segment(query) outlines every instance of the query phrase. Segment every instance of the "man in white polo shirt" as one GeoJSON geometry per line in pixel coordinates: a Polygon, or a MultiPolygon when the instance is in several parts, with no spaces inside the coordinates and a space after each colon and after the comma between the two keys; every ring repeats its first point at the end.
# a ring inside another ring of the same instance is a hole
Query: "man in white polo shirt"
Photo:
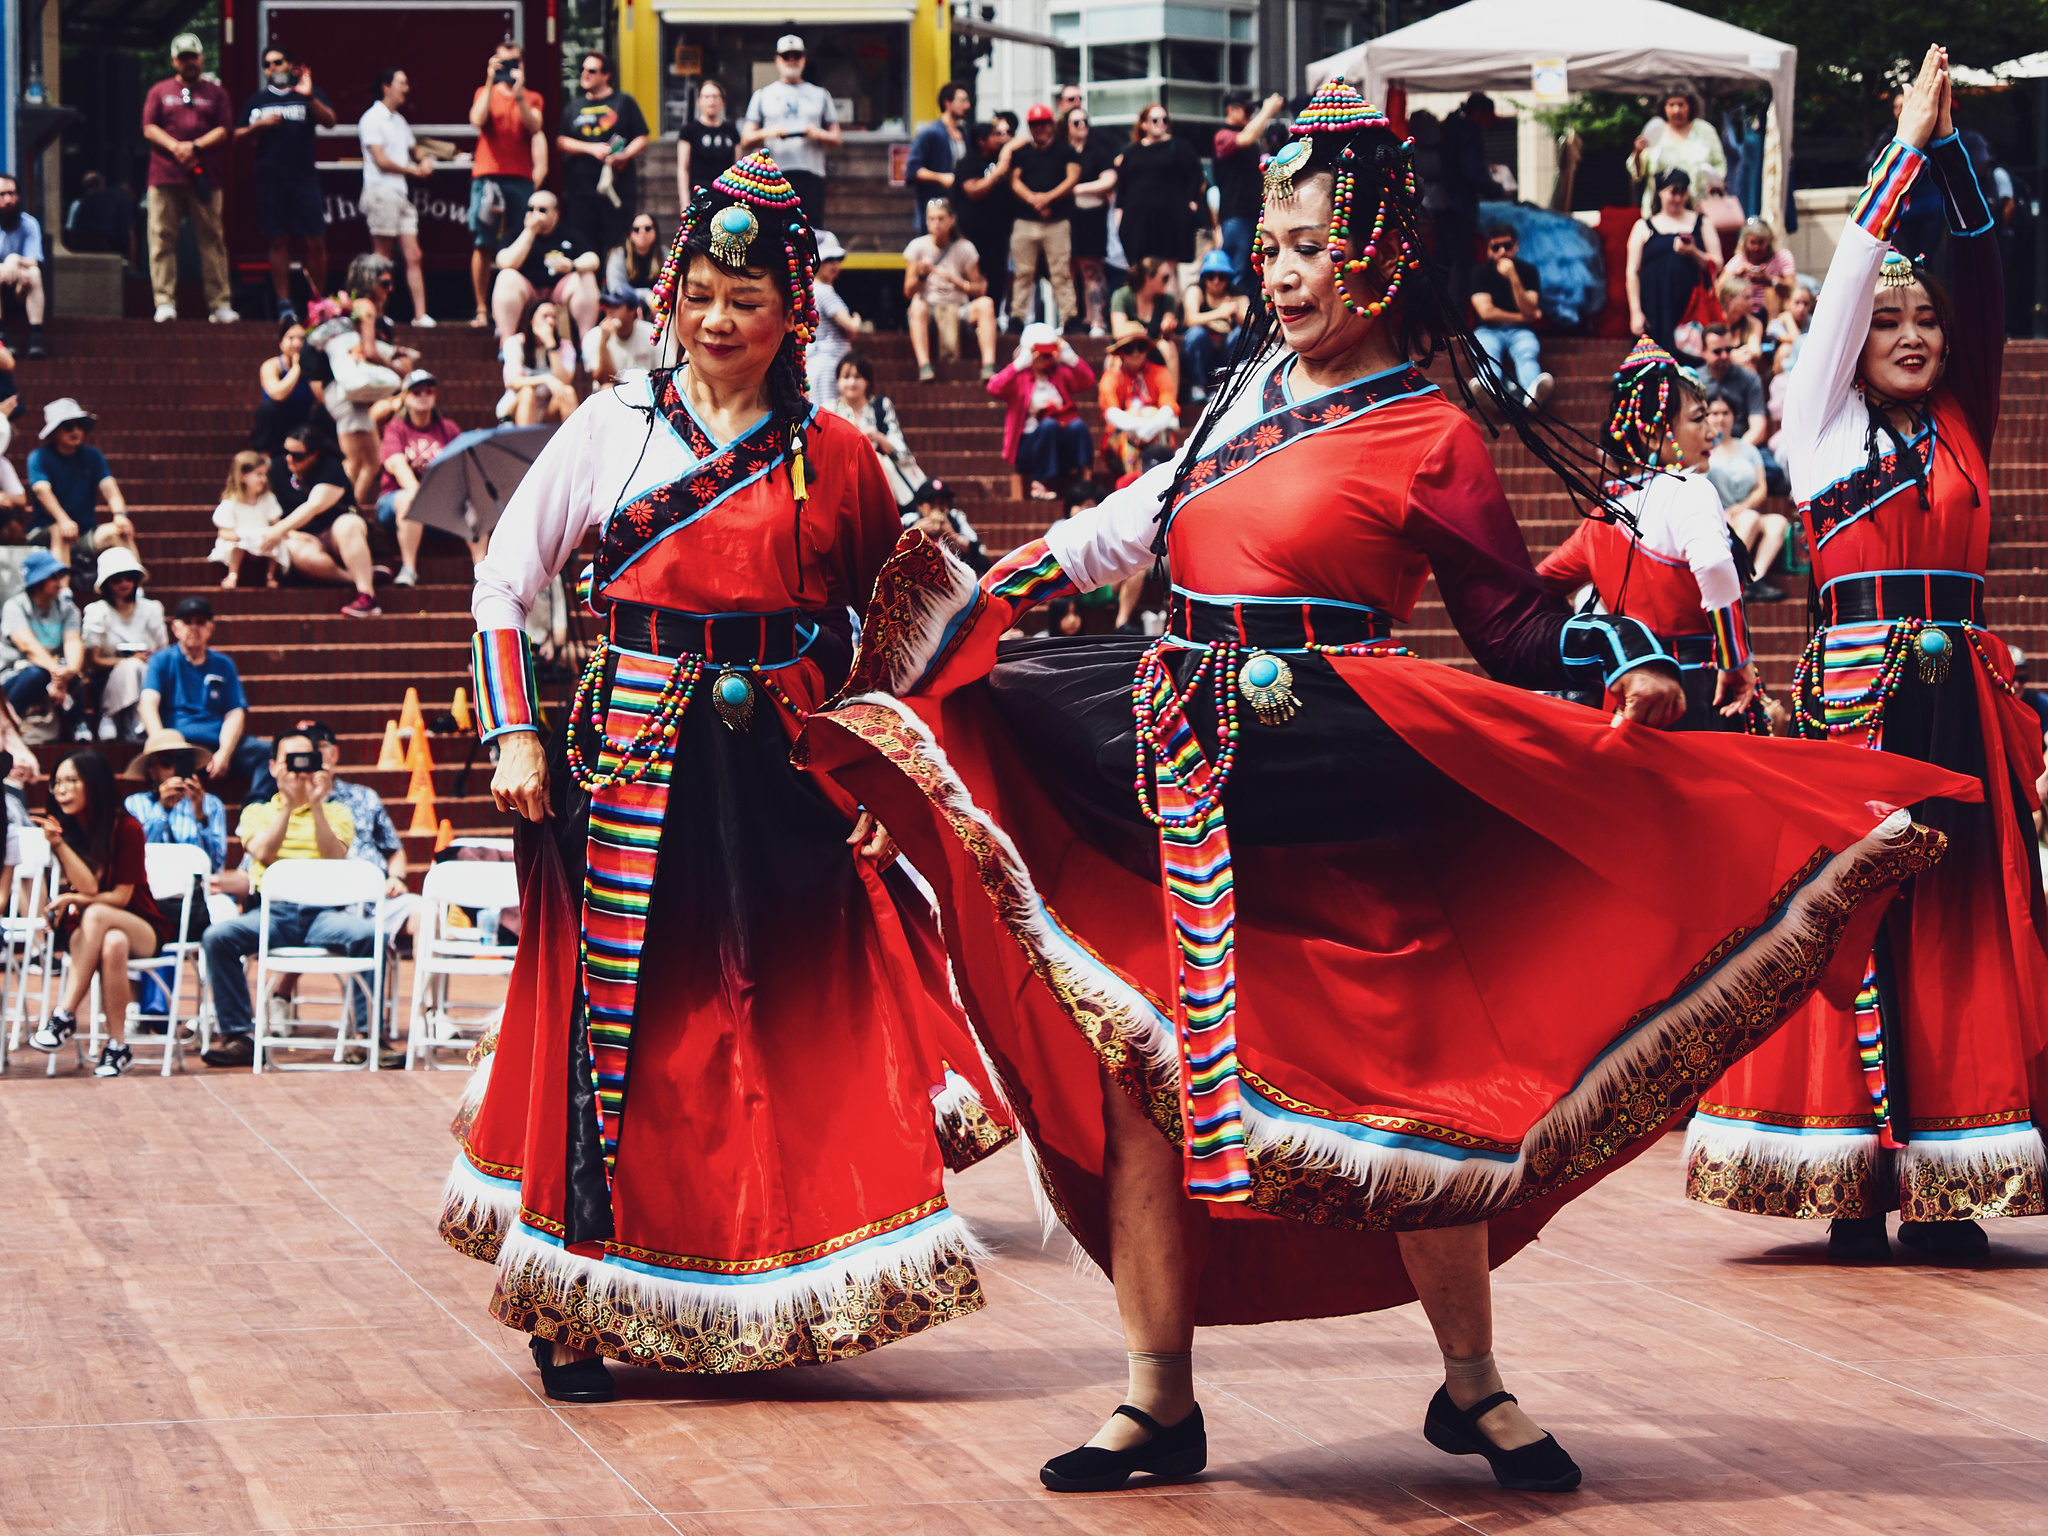
{"type": "Polygon", "coordinates": [[[842,135],[830,93],[803,79],[806,57],[802,37],[785,33],[776,42],[777,79],[754,93],[744,117],[740,145],[741,154],[764,149],[786,176],[801,201],[807,221],[814,230],[825,227],[824,187],[826,171],[825,146],[840,146],[842,135]]]}

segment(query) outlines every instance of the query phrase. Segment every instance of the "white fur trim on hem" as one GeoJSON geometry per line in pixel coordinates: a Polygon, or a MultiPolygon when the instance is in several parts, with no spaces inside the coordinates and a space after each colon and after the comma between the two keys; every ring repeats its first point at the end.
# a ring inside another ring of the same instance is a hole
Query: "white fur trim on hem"
{"type": "Polygon", "coordinates": [[[458,1150],[444,1185],[442,1201],[442,1220],[469,1218],[479,1213],[488,1214],[500,1230],[508,1231],[518,1222],[521,1206],[519,1185],[510,1181],[493,1179],[476,1170],[464,1152],[458,1150]]]}
{"type": "Polygon", "coordinates": [[[1850,1131],[1815,1131],[1728,1120],[1698,1113],[1687,1124],[1682,1161],[1689,1167],[1697,1157],[1732,1166],[1777,1172],[1788,1179],[1842,1171],[1875,1158],[1880,1146],[1878,1129],[1850,1131]]]}
{"type": "Polygon", "coordinates": [[[518,1274],[524,1294],[538,1281],[555,1304],[566,1305],[580,1280],[592,1296],[667,1318],[682,1326],[699,1330],[801,1320],[827,1310],[836,1297],[890,1282],[906,1290],[930,1289],[953,1263],[987,1256],[959,1216],[947,1211],[896,1234],[883,1234],[792,1274],[732,1277],[723,1283],[648,1272],[652,1268],[576,1254],[522,1223],[508,1229],[500,1254],[501,1286],[518,1274]]]}

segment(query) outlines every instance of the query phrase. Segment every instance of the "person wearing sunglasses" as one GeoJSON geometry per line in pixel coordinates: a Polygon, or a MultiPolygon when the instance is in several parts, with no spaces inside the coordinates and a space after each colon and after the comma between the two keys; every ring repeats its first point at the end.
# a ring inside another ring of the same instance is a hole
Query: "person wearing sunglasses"
{"type": "Polygon", "coordinates": [[[1132,143],[1116,160],[1118,204],[1122,211],[1120,234],[1128,262],[1134,267],[1143,257],[1158,256],[1179,263],[1194,260],[1194,236],[1198,223],[1212,222],[1204,201],[1205,182],[1200,159],[1193,148],[1173,135],[1171,119],[1163,105],[1145,107],[1132,129],[1132,143]]]}
{"type": "Polygon", "coordinates": [[[1518,257],[1518,238],[1512,226],[1498,223],[1487,230],[1487,261],[1475,269],[1470,299],[1477,321],[1473,334],[1492,364],[1504,374],[1511,365],[1515,382],[1530,406],[1540,406],[1547,400],[1555,384],[1552,376],[1541,368],[1540,344],[1532,324],[1543,317],[1538,269],[1518,257]]]}
{"type": "Polygon", "coordinates": [[[295,312],[291,291],[291,243],[296,238],[303,243],[305,273],[311,295],[317,298],[327,291],[326,211],[315,162],[317,129],[334,126],[337,116],[323,92],[315,88],[311,69],[296,62],[288,49],[274,43],[263,51],[261,85],[241,108],[234,140],[255,139],[254,196],[259,231],[267,241],[270,271],[279,319],[295,312]]]}
{"type": "Polygon", "coordinates": [[[232,101],[220,85],[204,78],[204,48],[197,35],[185,31],[173,39],[170,51],[176,74],[152,86],[144,101],[142,131],[151,146],[147,183],[149,263],[157,322],[175,321],[179,227],[189,219],[197,246],[210,320],[225,323],[239,319],[232,305],[228,264],[217,191],[226,167],[224,153],[235,115],[232,101]]]}
{"type": "Polygon", "coordinates": [[[603,289],[607,292],[631,290],[643,306],[653,307],[653,286],[668,252],[659,225],[653,214],[641,211],[635,215],[628,229],[624,242],[612,248],[606,258],[603,289]]]}
{"type": "Polygon", "coordinates": [[[604,52],[588,51],[580,60],[577,93],[565,103],[555,144],[562,157],[562,188],[565,222],[592,249],[605,252],[619,245],[633,216],[637,198],[636,161],[649,143],[649,127],[634,97],[615,88],[613,63],[604,52]]]}
{"type": "Polygon", "coordinates": [[[794,33],[781,35],[776,44],[776,79],[755,92],[744,116],[739,152],[764,151],[782,171],[802,203],[807,224],[814,230],[825,227],[825,147],[838,147],[843,140],[831,93],[804,80],[806,54],[803,39],[794,33]]]}

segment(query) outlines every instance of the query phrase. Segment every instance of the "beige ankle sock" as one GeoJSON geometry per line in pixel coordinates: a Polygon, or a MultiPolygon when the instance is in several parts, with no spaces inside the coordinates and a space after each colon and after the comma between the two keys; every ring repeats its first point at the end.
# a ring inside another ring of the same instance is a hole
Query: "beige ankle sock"
{"type": "Polygon", "coordinates": [[[1455,1406],[1466,1408],[1505,1388],[1492,1351],[1473,1357],[1443,1356],[1447,1392],[1455,1406]]]}
{"type": "Polygon", "coordinates": [[[1194,1405],[1191,1350],[1175,1353],[1132,1351],[1127,1353],[1129,1375],[1128,1403],[1147,1413],[1164,1426],[1170,1427],[1186,1417],[1194,1405]]]}

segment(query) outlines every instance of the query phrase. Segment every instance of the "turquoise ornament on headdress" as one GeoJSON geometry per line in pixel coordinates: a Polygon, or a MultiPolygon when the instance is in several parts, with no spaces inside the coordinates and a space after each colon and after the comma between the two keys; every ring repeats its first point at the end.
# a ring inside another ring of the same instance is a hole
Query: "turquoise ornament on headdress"
{"type": "Polygon", "coordinates": [[[1895,249],[1887,251],[1883,257],[1878,278],[1878,286],[1885,288],[1897,289],[1908,287],[1917,279],[1912,259],[1895,249]]]}
{"type": "Polygon", "coordinates": [[[759,222],[749,208],[736,203],[725,208],[713,217],[710,253],[714,259],[730,266],[742,266],[747,251],[759,234],[759,222]]]}

